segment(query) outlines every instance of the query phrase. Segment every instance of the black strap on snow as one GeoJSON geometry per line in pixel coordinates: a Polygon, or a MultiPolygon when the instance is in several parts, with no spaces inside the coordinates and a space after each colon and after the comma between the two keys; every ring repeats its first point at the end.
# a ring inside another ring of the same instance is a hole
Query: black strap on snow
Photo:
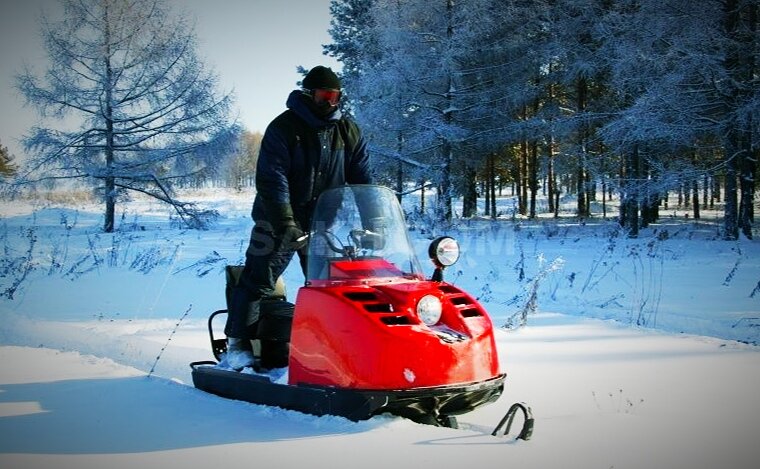
{"type": "Polygon", "coordinates": [[[212,367],[218,365],[218,362],[214,361],[206,360],[202,361],[191,362],[190,367],[194,370],[205,366],[212,367]]]}
{"type": "Polygon", "coordinates": [[[534,420],[531,408],[525,403],[520,402],[512,405],[491,434],[492,436],[496,436],[502,427],[507,423],[503,434],[505,436],[509,434],[513,421],[518,410],[522,411],[524,417],[524,421],[522,429],[516,439],[529,440],[532,436],[534,424],[534,420]]]}

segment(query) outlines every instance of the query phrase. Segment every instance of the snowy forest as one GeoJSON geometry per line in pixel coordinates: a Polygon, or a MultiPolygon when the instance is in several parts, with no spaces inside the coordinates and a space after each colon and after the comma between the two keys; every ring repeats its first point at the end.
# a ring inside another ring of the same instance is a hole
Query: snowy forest
{"type": "MultiPolygon", "coordinates": [[[[758,1],[750,0],[332,0],[331,43],[323,45],[324,53],[341,62],[345,111],[353,115],[370,141],[373,163],[380,182],[396,190],[398,197],[421,190],[421,212],[431,211],[438,220],[478,216],[498,218],[497,197],[514,195],[519,216],[558,215],[561,201],[573,200],[576,217],[617,217],[630,236],[659,217],[659,208],[672,194],[699,219],[700,209],[723,207],[722,238],[752,237],[759,134],[758,1]],[[461,198],[461,212],[452,209],[455,198],[461,198]],[[425,207],[426,191],[434,202],[425,207]]],[[[32,163],[18,170],[19,185],[74,178],[95,186],[106,207],[105,231],[113,231],[114,205],[136,191],[170,203],[186,223],[202,227],[208,214],[176,198],[172,188],[203,185],[252,186],[260,135],[240,128],[232,118],[232,97],[215,93],[216,80],[195,55],[195,37],[185,18],[173,19],[162,2],[139,0],[127,2],[66,2],[65,20],[42,23],[50,67],[44,78],[22,73],[17,85],[28,101],[49,118],[74,113],[84,124],[76,129],[34,128],[25,141],[32,163]]]]}
{"type": "Polygon", "coordinates": [[[485,215],[496,218],[495,199],[507,187],[517,195],[520,214],[535,218],[538,194],[548,197],[548,210],[556,214],[561,196],[572,193],[577,201],[576,216],[590,217],[591,200],[620,196],[620,221],[635,236],[639,226],[658,220],[658,206],[669,191],[692,203],[696,219],[701,205],[711,205],[725,197],[724,237],[735,240],[741,231],[751,237],[760,109],[758,78],[758,2],[754,0],[539,0],[521,1],[479,0],[457,1],[346,0],[332,2],[334,43],[324,49],[344,63],[344,76],[353,111],[370,136],[386,182],[400,193],[432,184],[441,195],[436,209],[442,218],[452,217],[451,196],[463,197],[462,217],[476,215],[476,197],[485,197],[485,215]]]}

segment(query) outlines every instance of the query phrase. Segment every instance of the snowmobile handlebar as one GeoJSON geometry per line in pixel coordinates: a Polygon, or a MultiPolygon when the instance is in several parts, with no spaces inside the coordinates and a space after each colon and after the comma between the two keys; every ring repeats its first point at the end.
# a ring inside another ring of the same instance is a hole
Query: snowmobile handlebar
{"type": "Polygon", "coordinates": [[[298,242],[302,241],[306,241],[316,234],[325,240],[327,247],[334,252],[355,261],[358,249],[363,249],[378,250],[383,248],[385,243],[385,238],[381,233],[377,233],[366,229],[354,229],[349,232],[347,241],[345,244],[332,232],[327,230],[308,233],[297,239],[298,242]]]}

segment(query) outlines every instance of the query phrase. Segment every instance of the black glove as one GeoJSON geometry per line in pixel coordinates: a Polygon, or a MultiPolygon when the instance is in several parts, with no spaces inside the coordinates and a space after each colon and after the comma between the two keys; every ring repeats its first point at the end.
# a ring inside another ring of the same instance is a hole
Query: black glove
{"type": "Polygon", "coordinates": [[[302,248],[307,244],[308,237],[295,223],[291,225],[286,225],[282,231],[277,235],[281,240],[282,246],[294,250],[298,250],[302,248]]]}
{"type": "Polygon", "coordinates": [[[282,246],[288,249],[297,250],[305,246],[307,241],[307,237],[298,225],[294,218],[292,208],[290,204],[278,204],[272,206],[270,213],[275,237],[281,240],[282,246]]]}

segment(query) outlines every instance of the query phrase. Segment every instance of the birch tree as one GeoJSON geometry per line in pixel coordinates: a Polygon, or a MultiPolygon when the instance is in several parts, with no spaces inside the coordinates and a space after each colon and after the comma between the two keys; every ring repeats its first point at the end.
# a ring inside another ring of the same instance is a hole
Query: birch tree
{"type": "Polygon", "coordinates": [[[24,141],[25,147],[33,156],[21,175],[22,183],[73,178],[86,181],[94,186],[105,204],[104,232],[114,231],[115,205],[133,192],[143,193],[170,204],[189,226],[203,227],[205,214],[192,204],[176,200],[171,183],[212,172],[220,159],[230,152],[237,140],[237,125],[229,120],[231,95],[217,95],[215,75],[206,70],[196,54],[196,39],[192,26],[185,17],[171,15],[164,0],[64,0],[62,18],[54,20],[43,17],[41,31],[49,61],[46,73],[39,75],[28,69],[17,77],[17,86],[29,104],[35,107],[50,124],[33,128],[24,141]]]}

